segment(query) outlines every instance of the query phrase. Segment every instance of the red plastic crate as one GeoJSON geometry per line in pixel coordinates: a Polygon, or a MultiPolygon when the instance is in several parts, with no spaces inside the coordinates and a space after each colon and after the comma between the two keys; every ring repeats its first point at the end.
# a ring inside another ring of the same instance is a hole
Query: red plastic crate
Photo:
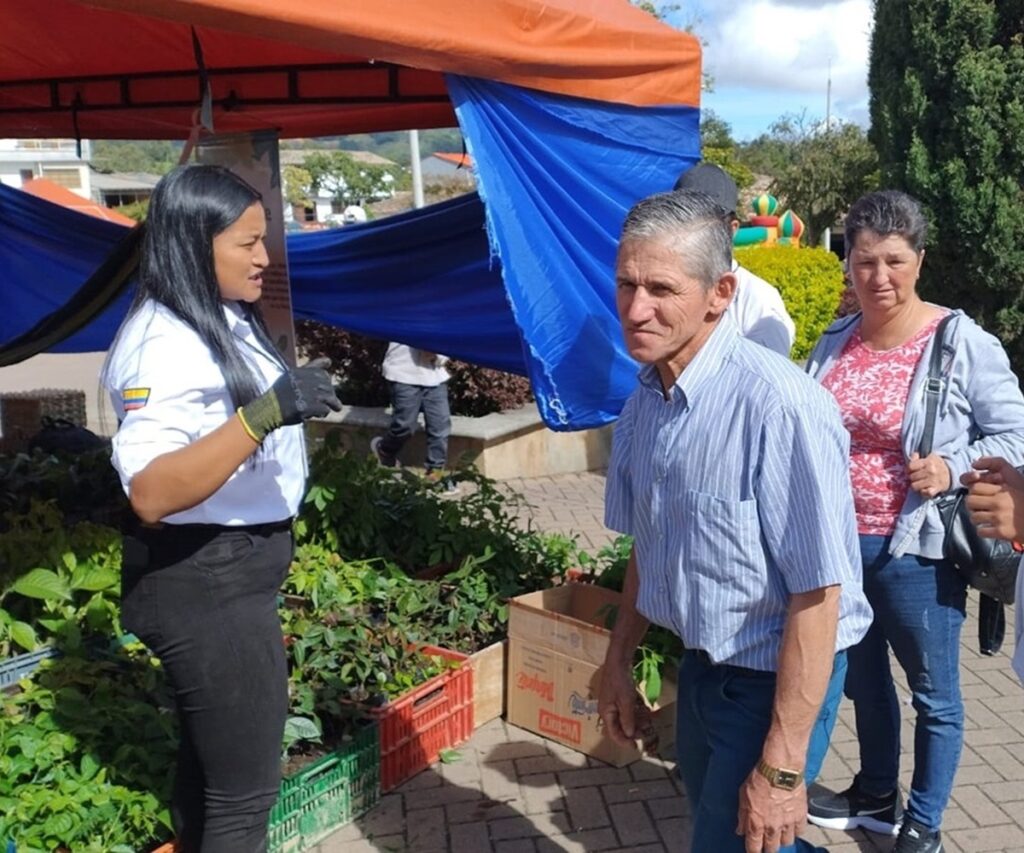
{"type": "Polygon", "coordinates": [[[383,707],[370,710],[368,715],[379,723],[381,763],[381,793],[392,790],[437,760],[441,751],[452,748],[466,741],[473,733],[473,671],[467,655],[432,646],[422,647],[423,654],[440,656],[447,660],[459,663],[457,667],[447,670],[383,707]]]}

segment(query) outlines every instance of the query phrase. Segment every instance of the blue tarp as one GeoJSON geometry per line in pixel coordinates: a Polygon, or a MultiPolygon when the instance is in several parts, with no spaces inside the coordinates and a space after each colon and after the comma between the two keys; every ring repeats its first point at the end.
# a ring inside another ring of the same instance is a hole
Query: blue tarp
{"type": "MultiPolygon", "coordinates": [[[[576,429],[600,425],[614,419],[635,382],[636,367],[623,348],[615,312],[612,271],[618,233],[627,210],[639,197],[670,188],[676,176],[699,158],[698,110],[685,107],[639,108],[547,94],[493,82],[450,76],[447,83],[475,165],[484,204],[474,195],[377,222],[309,235],[289,235],[288,248],[295,314],[382,338],[404,341],[469,361],[529,375],[545,422],[554,429],[576,429]]],[[[0,314],[0,342],[10,340],[68,301],[123,234],[121,227],[63,209],[9,188],[0,187],[0,277],[4,309],[0,314]]],[[[77,353],[107,348],[126,305],[127,297],[52,351],[77,353]]]]}
{"type": "Polygon", "coordinates": [[[521,339],[506,298],[499,265],[489,257],[483,206],[478,195],[474,193],[439,204],[375,222],[287,238],[294,315],[319,321],[378,338],[401,341],[470,362],[525,375],[526,370],[521,339]]]}
{"type": "MultiPolygon", "coordinates": [[[[0,314],[0,343],[5,343],[28,331],[40,320],[65,305],[101,264],[128,231],[123,226],[74,211],[0,184],[0,296],[2,303],[0,314]]],[[[50,351],[68,353],[106,350],[131,300],[126,293],[107,310],[82,330],[54,346],[50,351]]]]}
{"type": "Polygon", "coordinates": [[[618,235],[627,211],[637,200],[656,192],[670,190],[679,174],[699,159],[699,110],[688,107],[634,107],[542,93],[492,81],[448,76],[448,88],[476,168],[492,243],[502,262],[505,289],[528,349],[528,374],[544,421],[555,430],[597,426],[615,419],[635,384],[637,367],[623,347],[614,299],[613,272],[618,235]]]}

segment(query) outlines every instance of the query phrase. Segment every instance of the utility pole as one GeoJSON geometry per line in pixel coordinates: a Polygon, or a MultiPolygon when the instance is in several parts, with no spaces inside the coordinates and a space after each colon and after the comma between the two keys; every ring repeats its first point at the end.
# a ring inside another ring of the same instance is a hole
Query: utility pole
{"type": "Polygon", "coordinates": [[[413,189],[413,202],[414,208],[422,208],[424,205],[424,198],[418,130],[409,130],[412,183],[413,189]]]}
{"type": "Polygon", "coordinates": [[[829,57],[828,62],[827,84],[826,103],[826,130],[831,131],[831,57],[829,57]]]}
{"type": "MultiPolygon", "coordinates": [[[[826,134],[831,134],[831,57],[828,57],[828,64],[826,98],[826,117],[825,126],[826,134]]],[[[822,248],[831,249],[831,227],[826,227],[823,231],[821,241],[822,248]]]]}

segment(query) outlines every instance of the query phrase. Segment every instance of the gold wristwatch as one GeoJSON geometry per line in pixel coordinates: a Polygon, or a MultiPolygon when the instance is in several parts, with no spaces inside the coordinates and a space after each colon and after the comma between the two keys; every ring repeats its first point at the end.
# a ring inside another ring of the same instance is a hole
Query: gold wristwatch
{"type": "Polygon", "coordinates": [[[767,779],[772,786],[789,791],[796,789],[803,779],[803,772],[794,770],[773,767],[761,759],[756,766],[757,772],[767,779]]]}

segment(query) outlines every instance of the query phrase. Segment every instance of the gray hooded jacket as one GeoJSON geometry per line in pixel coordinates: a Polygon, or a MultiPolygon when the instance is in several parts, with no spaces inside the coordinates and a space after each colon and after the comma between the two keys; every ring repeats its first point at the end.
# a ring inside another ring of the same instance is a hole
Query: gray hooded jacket
{"type": "MultiPolygon", "coordinates": [[[[958,309],[946,329],[942,365],[943,380],[935,426],[933,450],[947,461],[952,477],[951,489],[958,489],[960,476],[971,469],[971,462],[985,456],[1002,456],[1016,466],[1024,464],[1024,397],[1001,343],[958,309]]],[[[895,556],[913,554],[932,559],[942,558],[944,533],[938,510],[932,500],[926,500],[910,489],[891,537],[890,552],[895,556]]],[[[902,444],[906,459],[918,450],[924,431],[926,415],[925,387],[934,339],[927,344],[912,380],[902,424],[902,444]]],[[[817,342],[806,364],[806,371],[819,382],[826,376],[861,320],[860,313],[835,321],[817,342]]]]}

